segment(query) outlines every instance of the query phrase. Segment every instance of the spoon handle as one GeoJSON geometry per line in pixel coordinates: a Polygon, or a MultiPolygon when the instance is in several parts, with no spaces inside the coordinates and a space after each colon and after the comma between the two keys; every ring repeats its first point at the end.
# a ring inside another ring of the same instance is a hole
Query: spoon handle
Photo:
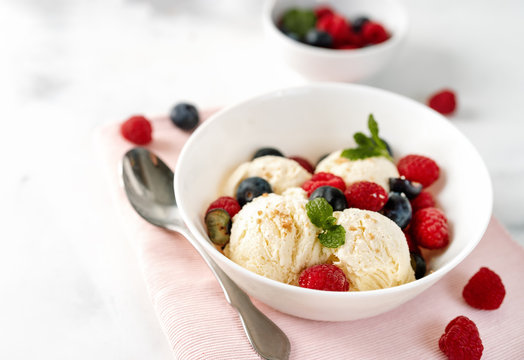
{"type": "Polygon", "coordinates": [[[246,293],[241,289],[218,267],[214,261],[196,241],[195,242],[188,231],[182,231],[179,227],[175,230],[179,232],[187,238],[203,258],[210,268],[218,281],[225,295],[226,299],[236,310],[239,316],[246,334],[251,344],[261,357],[270,360],[285,360],[289,358],[290,350],[290,342],[286,335],[278,326],[259,310],[255,307],[246,293]]]}

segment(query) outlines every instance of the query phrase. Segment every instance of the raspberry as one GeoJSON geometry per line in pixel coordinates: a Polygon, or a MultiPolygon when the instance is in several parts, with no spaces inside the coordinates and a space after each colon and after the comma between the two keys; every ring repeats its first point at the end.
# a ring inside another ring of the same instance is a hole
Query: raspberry
{"type": "Polygon", "coordinates": [[[299,286],[301,287],[319,290],[334,291],[349,291],[349,283],[343,271],[337,266],[330,264],[320,264],[308,268],[303,271],[302,272],[299,279],[299,286]]]}
{"type": "Polygon", "coordinates": [[[400,159],[396,166],[400,175],[413,182],[420,182],[424,187],[428,187],[438,179],[440,170],[435,161],[427,157],[420,155],[407,155],[400,159]]]}
{"type": "Polygon", "coordinates": [[[420,250],[417,244],[416,243],[408,230],[409,229],[405,229],[404,231],[404,235],[405,235],[409,250],[410,253],[420,253],[420,250]]]}
{"type": "Polygon", "coordinates": [[[369,21],[364,23],[361,31],[364,42],[368,44],[378,44],[383,42],[389,39],[389,35],[385,29],[381,24],[375,22],[369,21]]]}
{"type": "Polygon", "coordinates": [[[444,115],[448,115],[454,112],[456,108],[456,97],[454,92],[450,90],[446,89],[433,94],[429,99],[428,104],[431,108],[444,115]]]}
{"type": "Polygon", "coordinates": [[[331,35],[333,39],[333,46],[336,47],[342,44],[349,42],[351,35],[350,25],[345,18],[337,14],[334,14],[321,17],[317,20],[316,27],[319,30],[325,31],[331,35]]]}
{"type": "Polygon", "coordinates": [[[411,202],[412,212],[414,213],[421,209],[429,207],[435,207],[435,201],[431,193],[430,193],[426,191],[422,191],[419,195],[410,201],[411,202]]]}
{"type": "Polygon", "coordinates": [[[217,199],[210,204],[206,212],[206,213],[210,211],[211,210],[216,209],[218,208],[223,209],[228,212],[229,216],[232,218],[239,212],[241,208],[238,202],[235,198],[227,196],[222,196],[217,199]]]}
{"type": "Polygon", "coordinates": [[[288,158],[291,159],[297,162],[307,171],[312,174],[314,173],[314,168],[312,164],[307,160],[304,158],[297,156],[293,156],[288,158]]]}
{"type": "Polygon", "coordinates": [[[331,16],[335,15],[335,13],[330,6],[319,6],[313,10],[317,18],[318,19],[319,19],[325,16],[331,16]]]}
{"type": "Polygon", "coordinates": [[[336,45],[335,49],[345,50],[349,50],[356,49],[360,48],[360,46],[355,44],[342,44],[337,46],[336,45]]]}
{"type": "Polygon", "coordinates": [[[477,360],[481,358],[483,350],[483,347],[477,327],[473,321],[464,316],[459,316],[452,320],[446,327],[445,332],[441,337],[439,341],[439,347],[450,360],[477,360]]]}
{"type": "Polygon", "coordinates": [[[411,223],[411,234],[414,238],[415,242],[420,246],[429,249],[439,249],[447,246],[449,242],[448,225],[446,217],[442,211],[433,207],[429,207],[418,211],[414,214],[411,223]]]}
{"type": "Polygon", "coordinates": [[[360,181],[354,183],[347,187],[345,194],[348,206],[351,207],[365,210],[376,211],[381,210],[387,201],[388,196],[385,190],[379,185],[375,183],[367,181],[360,181]]]}
{"type": "Polygon", "coordinates": [[[500,277],[494,272],[486,267],[481,267],[479,271],[472,277],[463,289],[463,296],[466,302],[471,306],[478,309],[489,310],[493,310],[499,308],[502,303],[505,296],[505,288],[500,277]]]}
{"type": "Polygon", "coordinates": [[[311,179],[305,182],[301,187],[307,192],[309,197],[314,190],[319,187],[324,186],[332,186],[340,189],[343,193],[346,189],[346,185],[342,178],[330,173],[322,172],[313,175],[311,179]]]}
{"type": "Polygon", "coordinates": [[[151,124],[148,119],[141,115],[132,116],[121,124],[120,130],[123,137],[129,141],[135,144],[140,145],[145,145],[151,142],[152,138],[152,128],[151,124]]]}

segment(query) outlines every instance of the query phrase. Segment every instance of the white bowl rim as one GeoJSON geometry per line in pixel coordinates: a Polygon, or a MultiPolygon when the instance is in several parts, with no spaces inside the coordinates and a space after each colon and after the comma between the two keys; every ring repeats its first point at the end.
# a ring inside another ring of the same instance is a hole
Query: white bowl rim
{"type": "Polygon", "coordinates": [[[313,55],[320,56],[340,58],[365,56],[394,47],[404,39],[409,26],[407,12],[404,5],[397,0],[387,0],[399,9],[402,16],[400,29],[392,34],[392,35],[387,41],[370,46],[354,49],[333,49],[311,46],[292,39],[281,32],[272,20],[271,15],[274,6],[278,0],[269,0],[265,2],[262,17],[263,23],[266,28],[274,34],[282,41],[300,51],[308,52],[313,55]]]}
{"type": "Polygon", "coordinates": [[[393,294],[421,286],[432,284],[459,264],[464,258],[470,254],[480,241],[487,228],[492,214],[493,196],[492,183],[484,161],[472,143],[453,125],[444,116],[423,104],[404,96],[385,90],[365,85],[333,82],[314,82],[309,84],[289,87],[275,90],[249,98],[238,103],[225,107],[214,114],[197,128],[184,145],[179,156],[176,167],[174,183],[175,193],[179,193],[181,171],[179,169],[185,161],[186,153],[200,133],[205,131],[210,124],[230,111],[254,103],[290,93],[301,92],[310,90],[315,91],[322,89],[351,89],[384,95],[409,104],[414,107],[423,108],[423,111],[433,112],[439,119],[441,125],[449,128],[454,132],[473,150],[472,152],[482,165],[482,169],[486,176],[488,187],[483,195],[487,205],[483,214],[476,214],[480,226],[476,234],[470,234],[475,236],[475,241],[470,242],[450,261],[435,271],[428,274],[422,278],[408,283],[388,288],[372,290],[342,292],[308,289],[274,280],[255,273],[239,265],[220,252],[205,238],[200,236],[198,230],[191,222],[183,207],[183,203],[177,200],[182,217],[191,234],[207,253],[216,252],[237,271],[249,277],[253,277],[265,285],[277,288],[284,291],[293,291],[300,295],[308,296],[315,292],[315,296],[330,298],[357,298],[374,297],[383,294],[393,294]]]}

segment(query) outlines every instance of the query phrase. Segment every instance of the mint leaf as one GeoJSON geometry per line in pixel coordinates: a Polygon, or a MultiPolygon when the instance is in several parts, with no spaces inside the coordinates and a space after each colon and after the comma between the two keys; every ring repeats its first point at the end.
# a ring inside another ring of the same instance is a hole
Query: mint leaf
{"type": "Polygon", "coordinates": [[[330,229],[322,231],[318,236],[319,242],[324,246],[330,248],[337,248],[345,243],[345,229],[340,225],[333,225],[330,229]]]}
{"type": "Polygon", "coordinates": [[[328,229],[332,227],[336,224],[336,218],[334,216],[330,216],[326,218],[322,227],[324,229],[328,229]]]}
{"type": "Polygon", "coordinates": [[[389,161],[394,161],[388,151],[387,146],[383,140],[379,136],[379,128],[377,123],[372,114],[370,114],[368,120],[368,126],[371,136],[369,137],[361,132],[354,133],[353,137],[358,147],[343,150],[340,156],[352,160],[356,160],[379,156],[386,157],[389,161]]]}
{"type": "Polygon", "coordinates": [[[286,31],[291,32],[296,34],[300,37],[304,37],[308,31],[314,27],[316,23],[316,16],[314,12],[310,10],[303,10],[294,8],[296,9],[291,9],[285,13],[282,20],[282,24],[286,31]]]}
{"type": "Polygon", "coordinates": [[[320,197],[310,201],[306,204],[306,208],[307,214],[312,223],[316,226],[320,228],[324,228],[324,225],[327,219],[332,216],[333,210],[332,206],[329,204],[325,198],[320,197]]]}

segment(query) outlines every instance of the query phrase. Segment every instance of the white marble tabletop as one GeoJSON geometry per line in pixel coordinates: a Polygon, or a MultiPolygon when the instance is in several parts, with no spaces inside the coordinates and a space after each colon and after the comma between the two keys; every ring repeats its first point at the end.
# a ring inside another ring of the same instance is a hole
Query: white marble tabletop
{"type": "MultiPolygon", "coordinates": [[[[272,57],[264,44],[260,18],[261,0],[91,0],[0,0],[0,85],[3,167],[0,183],[0,288],[0,359],[170,359],[172,355],[149,304],[138,266],[114,214],[91,142],[94,129],[101,124],[119,120],[137,112],[153,115],[166,113],[175,102],[188,99],[203,108],[224,105],[277,88],[306,82],[272,57]]],[[[422,101],[434,90],[448,86],[458,91],[459,111],[450,120],[473,142],[486,162],[492,177],[495,197],[494,213],[517,241],[524,245],[524,118],[524,46],[524,3],[519,0],[462,0],[404,0],[412,22],[405,46],[387,71],[366,83],[422,101]]]]}

